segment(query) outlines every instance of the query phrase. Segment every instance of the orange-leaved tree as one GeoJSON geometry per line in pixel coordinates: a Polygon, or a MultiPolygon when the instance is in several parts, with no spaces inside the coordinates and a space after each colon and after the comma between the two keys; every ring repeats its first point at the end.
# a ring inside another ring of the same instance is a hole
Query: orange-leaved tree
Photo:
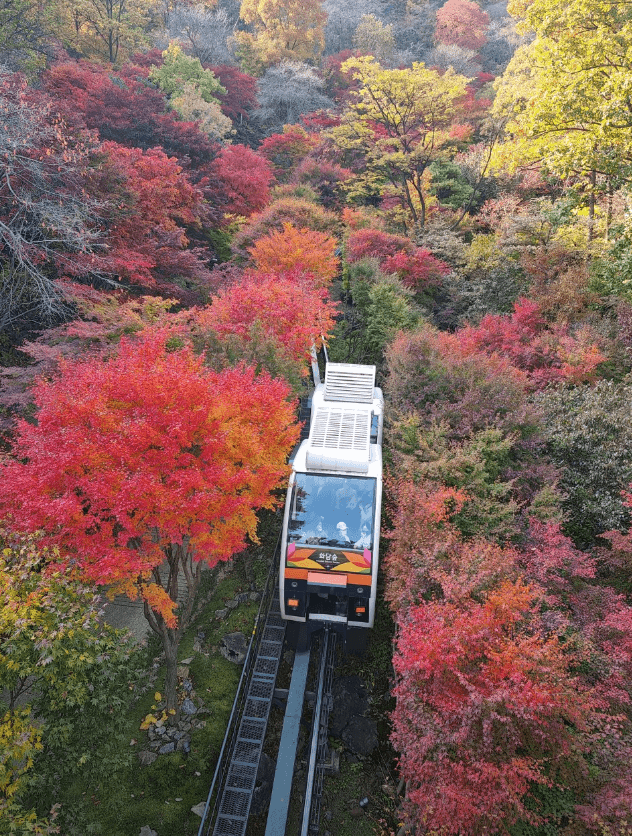
{"type": "Polygon", "coordinates": [[[11,457],[6,457],[0,468],[0,510],[15,529],[44,532],[44,543],[58,548],[63,558],[82,578],[142,600],[149,625],[162,641],[167,663],[166,698],[168,710],[176,708],[176,677],[178,645],[190,617],[203,566],[212,567],[244,547],[246,537],[256,538],[257,509],[274,505],[271,492],[286,478],[286,456],[298,436],[287,384],[243,366],[213,372],[173,329],[146,329],[137,339],[123,339],[110,359],[92,358],[64,364],[56,378],[38,383],[34,391],[38,423],[20,422],[11,457]]]}
{"type": "Polygon", "coordinates": [[[265,236],[260,237],[249,250],[250,255],[258,270],[269,273],[281,273],[297,268],[312,275],[316,283],[320,286],[329,284],[339,270],[339,260],[336,254],[338,243],[336,239],[324,233],[309,229],[298,229],[288,222],[284,222],[282,231],[274,231],[265,236]]]}

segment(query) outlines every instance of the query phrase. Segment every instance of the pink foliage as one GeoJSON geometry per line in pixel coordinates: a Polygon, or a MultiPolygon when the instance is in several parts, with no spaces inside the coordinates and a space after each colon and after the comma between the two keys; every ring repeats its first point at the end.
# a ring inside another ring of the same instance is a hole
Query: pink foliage
{"type": "Polygon", "coordinates": [[[382,269],[388,273],[395,273],[399,276],[406,287],[416,290],[438,285],[441,279],[450,272],[449,266],[432,255],[429,250],[418,247],[411,254],[401,250],[395,254],[384,259],[381,264],[382,269]]]}
{"type": "Polygon", "coordinates": [[[489,16],[480,7],[477,3],[470,0],[449,0],[436,12],[436,39],[441,43],[455,45],[466,49],[477,50],[484,45],[487,39],[486,32],[489,25],[489,16]]]}
{"type": "Polygon", "coordinates": [[[367,257],[377,258],[380,262],[387,258],[395,255],[399,252],[412,253],[415,248],[413,242],[404,236],[394,235],[375,228],[361,228],[353,231],[350,235],[346,246],[347,259],[351,262],[367,257]]]}
{"type": "Polygon", "coordinates": [[[429,326],[421,326],[413,333],[400,333],[387,349],[388,375],[386,389],[391,399],[392,407],[407,412],[414,411],[423,416],[424,421],[438,420],[446,424],[455,438],[463,438],[488,427],[502,428],[506,432],[522,433],[525,427],[534,425],[534,417],[524,403],[526,374],[511,363],[509,359],[496,353],[488,355],[462,340],[459,333],[440,332],[429,326]]]}
{"type": "Polygon", "coordinates": [[[419,290],[439,284],[442,277],[449,273],[450,269],[448,265],[433,256],[428,250],[418,247],[407,237],[393,234],[374,228],[353,228],[348,240],[346,249],[348,262],[353,262],[365,257],[377,258],[383,271],[387,273],[396,273],[401,279],[404,285],[412,289],[419,290]]]}
{"type": "Polygon", "coordinates": [[[526,372],[533,388],[542,388],[549,384],[562,382],[576,384],[593,381],[596,376],[596,369],[606,358],[599,348],[591,331],[586,326],[572,335],[565,324],[548,324],[541,313],[540,304],[521,297],[514,305],[514,312],[510,315],[486,315],[478,326],[468,326],[457,333],[463,345],[475,350],[506,357],[519,368],[526,372]]]}
{"type": "Polygon", "coordinates": [[[521,549],[519,562],[529,579],[540,584],[547,592],[549,603],[557,605],[572,596],[575,582],[579,579],[590,579],[596,576],[596,563],[592,556],[575,548],[571,540],[562,533],[560,524],[556,522],[543,522],[531,517],[526,540],[521,549]]]}

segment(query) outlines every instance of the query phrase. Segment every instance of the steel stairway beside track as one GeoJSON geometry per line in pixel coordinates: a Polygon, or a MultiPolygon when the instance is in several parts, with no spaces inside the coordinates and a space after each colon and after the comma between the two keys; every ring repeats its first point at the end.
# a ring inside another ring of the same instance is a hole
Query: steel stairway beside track
{"type": "Polygon", "coordinates": [[[268,721],[283,644],[286,625],[280,616],[278,593],[273,597],[263,630],[262,638],[257,650],[243,712],[216,819],[213,836],[245,836],[246,828],[268,721]]]}
{"type": "Polygon", "coordinates": [[[280,616],[278,587],[274,567],[279,555],[275,553],[273,567],[261,605],[228,727],[207,801],[198,836],[245,836],[261,756],[283,647],[286,625],[280,616]]]}

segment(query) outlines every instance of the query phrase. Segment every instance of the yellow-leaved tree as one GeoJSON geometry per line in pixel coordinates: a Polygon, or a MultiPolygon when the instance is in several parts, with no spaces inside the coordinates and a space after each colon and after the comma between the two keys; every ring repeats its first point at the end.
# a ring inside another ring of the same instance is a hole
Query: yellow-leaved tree
{"type": "Polygon", "coordinates": [[[450,69],[443,73],[425,67],[423,63],[414,63],[410,69],[384,69],[371,55],[347,60],[341,67],[343,72],[351,72],[359,85],[342,115],[340,125],[331,129],[331,136],[336,146],[352,161],[362,163],[361,172],[351,181],[350,196],[365,200],[370,195],[390,198],[399,204],[404,213],[403,222],[423,226],[426,218],[427,190],[425,174],[431,163],[449,155],[449,131],[457,116],[468,80],[450,69]]]}
{"type": "Polygon", "coordinates": [[[495,112],[507,119],[507,141],[499,148],[500,160],[515,167],[527,163],[541,163],[550,171],[563,177],[573,174],[598,174],[615,177],[632,173],[632,6],[611,0],[511,0],[508,10],[519,19],[518,28],[532,36],[531,41],[518,49],[497,85],[495,112]]]}
{"type": "Polygon", "coordinates": [[[239,55],[245,71],[260,76],[267,67],[277,64],[284,59],[308,62],[318,60],[324,48],[324,28],[328,15],[323,11],[320,0],[241,0],[240,18],[249,26],[251,31],[237,33],[235,38],[239,55]]]}
{"type": "Polygon", "coordinates": [[[86,57],[106,61],[112,64],[119,63],[149,42],[148,34],[152,21],[151,12],[154,5],[153,0],[53,0],[47,9],[48,25],[64,46],[77,51],[86,57]]]}

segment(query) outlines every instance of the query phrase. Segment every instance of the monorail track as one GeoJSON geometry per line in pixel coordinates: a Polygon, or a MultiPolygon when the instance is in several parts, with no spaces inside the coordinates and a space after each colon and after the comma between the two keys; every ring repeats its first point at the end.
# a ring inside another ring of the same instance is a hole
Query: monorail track
{"type": "MultiPolygon", "coordinates": [[[[286,625],[280,614],[276,567],[279,553],[277,548],[272,569],[257,617],[226,733],[209,793],[198,836],[246,836],[261,756],[265,746],[268,721],[273,701],[281,692],[276,687],[276,679],[283,651],[286,625]]],[[[319,651],[314,689],[308,693],[314,702],[307,760],[307,773],[301,816],[300,836],[315,836],[319,830],[320,803],[329,753],[327,729],[332,702],[331,691],[337,635],[329,629],[301,624],[294,660],[266,827],[265,836],[285,836],[294,776],[299,736],[307,691],[308,674],[311,669],[315,650],[319,651]]]]}

